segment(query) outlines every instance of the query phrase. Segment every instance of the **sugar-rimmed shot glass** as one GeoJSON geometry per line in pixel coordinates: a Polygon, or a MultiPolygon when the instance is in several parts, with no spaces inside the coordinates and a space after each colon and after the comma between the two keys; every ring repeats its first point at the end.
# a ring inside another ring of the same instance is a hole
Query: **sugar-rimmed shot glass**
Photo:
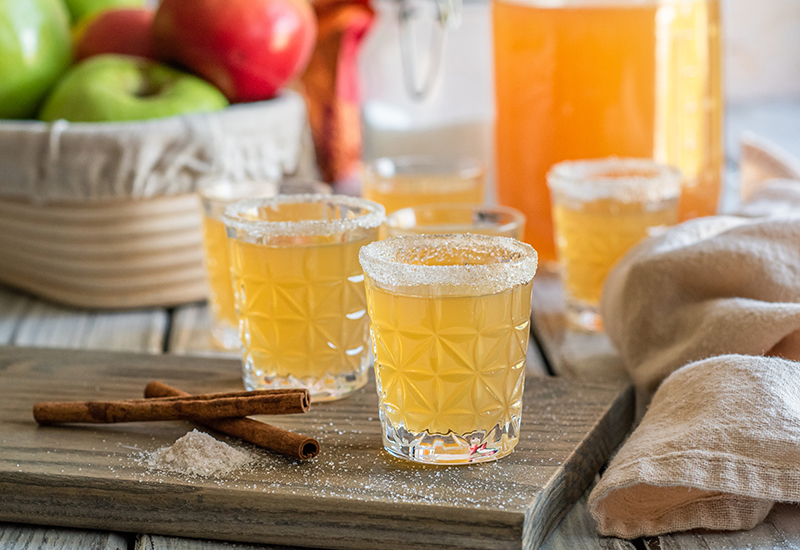
{"type": "Polygon", "coordinates": [[[526,218],[522,212],[508,206],[490,206],[486,205],[437,203],[420,205],[401,209],[388,216],[386,227],[388,236],[428,234],[442,234],[469,233],[511,237],[519,240],[523,237],[526,218]]]}
{"type": "Polygon", "coordinates": [[[484,182],[485,177],[483,167],[477,159],[466,157],[451,158],[419,155],[384,157],[375,160],[365,165],[362,192],[364,197],[384,205],[388,214],[403,208],[421,204],[440,203],[468,203],[479,204],[483,202],[484,182]]]}
{"type": "Polygon", "coordinates": [[[362,247],[359,258],[364,270],[384,447],[392,455],[417,462],[441,464],[464,464],[494,460],[509,454],[518,443],[531,306],[531,285],[537,266],[537,252],[528,245],[507,237],[461,234],[394,237],[362,247]]]}
{"type": "Polygon", "coordinates": [[[568,161],[554,165],[546,176],[551,195],[557,249],[564,282],[567,318],[572,327],[590,332],[602,330],[602,321],[599,310],[603,284],[612,267],[635,245],[656,229],[677,224],[682,175],[678,169],[646,159],[607,158],[592,160],[568,161]]]}
{"type": "Polygon", "coordinates": [[[203,182],[198,189],[203,211],[203,230],[204,256],[209,288],[209,302],[211,317],[211,335],[214,342],[225,350],[239,350],[241,346],[230,273],[227,237],[222,219],[224,208],[231,203],[248,198],[267,198],[282,194],[291,194],[310,193],[323,194],[330,193],[330,186],[320,181],[301,179],[287,179],[280,182],[272,180],[248,180],[214,179],[203,182]]]}
{"type": "Polygon", "coordinates": [[[229,241],[231,272],[242,343],[244,384],[247,390],[306,387],[315,401],[338,399],[363,386],[367,380],[369,337],[363,275],[358,262],[358,249],[378,238],[379,228],[386,219],[382,205],[363,199],[338,195],[286,195],[268,199],[246,200],[227,206],[223,216],[229,241]]]}

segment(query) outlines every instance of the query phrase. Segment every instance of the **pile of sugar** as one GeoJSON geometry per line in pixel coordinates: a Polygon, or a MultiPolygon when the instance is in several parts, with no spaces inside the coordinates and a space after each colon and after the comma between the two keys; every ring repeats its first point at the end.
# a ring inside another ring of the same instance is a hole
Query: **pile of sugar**
{"type": "Polygon", "coordinates": [[[161,448],[145,456],[143,461],[146,466],[153,469],[158,469],[205,477],[228,474],[246,466],[252,461],[253,457],[247,452],[237,449],[206,434],[195,429],[178,439],[173,445],[161,448]]]}

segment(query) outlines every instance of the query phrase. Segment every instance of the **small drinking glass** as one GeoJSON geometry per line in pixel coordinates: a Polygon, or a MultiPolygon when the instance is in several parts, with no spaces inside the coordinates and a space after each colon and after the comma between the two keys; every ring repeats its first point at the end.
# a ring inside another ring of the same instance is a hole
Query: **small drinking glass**
{"type": "Polygon", "coordinates": [[[238,350],[241,346],[230,273],[227,237],[222,219],[224,208],[229,204],[247,198],[265,198],[283,194],[314,193],[330,193],[330,187],[323,182],[301,179],[287,179],[279,183],[273,180],[253,180],[239,181],[222,179],[207,181],[200,185],[199,193],[203,211],[203,229],[204,255],[209,287],[209,302],[212,322],[211,333],[212,338],[217,345],[228,350],[238,350]]]}
{"type": "Polygon", "coordinates": [[[367,380],[368,356],[368,323],[363,277],[358,260],[358,249],[378,238],[379,228],[385,220],[385,211],[381,205],[357,197],[318,195],[284,195],[269,199],[252,199],[226,206],[223,217],[229,242],[231,272],[242,343],[244,384],[247,390],[306,387],[315,401],[338,399],[363,386],[367,380]]]}
{"type": "Polygon", "coordinates": [[[442,158],[430,156],[401,156],[397,157],[385,157],[374,160],[365,167],[363,182],[363,197],[385,205],[387,213],[391,213],[402,208],[431,203],[468,203],[479,204],[483,202],[484,178],[484,171],[479,161],[471,158],[442,158]]]}
{"type": "Polygon", "coordinates": [[[445,204],[439,203],[420,205],[401,209],[389,215],[386,225],[388,236],[424,234],[443,234],[468,233],[510,237],[520,240],[524,234],[525,216],[518,210],[504,206],[493,206],[470,204],[445,204]]]}
{"type": "Polygon", "coordinates": [[[518,443],[531,308],[531,287],[537,264],[537,252],[528,245],[506,237],[464,234],[394,237],[365,246],[358,255],[364,271],[384,448],[392,455],[417,462],[443,464],[461,464],[494,460],[509,454],[518,443]]]}
{"type": "Polygon", "coordinates": [[[596,160],[568,161],[554,165],[547,176],[551,195],[558,256],[562,265],[568,322],[575,328],[587,331],[601,331],[602,323],[599,308],[603,285],[610,270],[630,249],[657,228],[674,225],[677,221],[682,176],[678,169],[646,159],[605,158],[596,160]]]}

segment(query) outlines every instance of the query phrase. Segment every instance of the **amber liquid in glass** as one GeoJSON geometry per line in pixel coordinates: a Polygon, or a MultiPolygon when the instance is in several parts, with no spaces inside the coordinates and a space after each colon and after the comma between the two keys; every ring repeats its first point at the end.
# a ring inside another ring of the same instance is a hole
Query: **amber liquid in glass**
{"type": "Polygon", "coordinates": [[[232,273],[244,352],[244,381],[247,389],[263,389],[281,387],[307,387],[315,400],[335,399],[366,384],[368,350],[366,345],[368,324],[363,276],[358,260],[358,249],[378,238],[376,229],[366,238],[340,244],[341,236],[302,237],[309,244],[263,245],[230,239],[232,273]]]}
{"type": "Polygon", "coordinates": [[[483,174],[468,178],[446,175],[416,175],[412,176],[399,174],[390,178],[373,175],[365,175],[363,197],[382,204],[388,213],[404,208],[422,204],[443,203],[462,203],[481,204],[483,200],[483,174]]]}
{"type": "Polygon", "coordinates": [[[553,209],[557,233],[558,252],[564,267],[566,292],[570,298],[589,306],[599,305],[604,282],[610,270],[630,249],[647,236],[650,228],[673,226],[677,220],[677,199],[664,200],[657,203],[623,202],[608,198],[588,202],[572,204],[555,204],[553,209]]]}
{"type": "MultiPolygon", "coordinates": [[[[206,216],[203,221],[205,257],[209,286],[209,304],[212,310],[213,317],[220,326],[220,330],[230,329],[235,330],[238,325],[235,307],[228,256],[228,244],[224,225],[222,221],[206,216]]],[[[222,344],[225,336],[219,334],[213,335],[222,344]]]]}
{"type": "Polygon", "coordinates": [[[560,161],[611,156],[651,158],[678,168],[685,174],[679,215],[683,219],[715,213],[719,194],[723,159],[721,132],[722,102],[719,64],[720,48],[718,0],[675,3],[573,7],[537,7],[535,2],[494,1],[494,30],[497,118],[496,140],[498,201],[522,210],[527,216],[525,240],[539,251],[540,261],[556,260],[549,193],[544,176],[552,165],[560,161]]]}

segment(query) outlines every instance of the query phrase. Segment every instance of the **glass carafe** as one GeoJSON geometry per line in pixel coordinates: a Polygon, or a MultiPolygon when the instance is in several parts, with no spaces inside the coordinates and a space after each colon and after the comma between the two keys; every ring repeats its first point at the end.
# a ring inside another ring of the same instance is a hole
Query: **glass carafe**
{"type": "Polygon", "coordinates": [[[496,173],[499,202],[524,210],[528,220],[525,240],[536,248],[542,261],[555,261],[551,210],[545,175],[551,166],[560,161],[611,156],[652,158],[680,169],[684,175],[680,211],[681,219],[713,214],[717,208],[723,164],[721,127],[722,113],[720,62],[719,0],[493,0],[495,75],[497,115],[496,138],[496,173]]]}

